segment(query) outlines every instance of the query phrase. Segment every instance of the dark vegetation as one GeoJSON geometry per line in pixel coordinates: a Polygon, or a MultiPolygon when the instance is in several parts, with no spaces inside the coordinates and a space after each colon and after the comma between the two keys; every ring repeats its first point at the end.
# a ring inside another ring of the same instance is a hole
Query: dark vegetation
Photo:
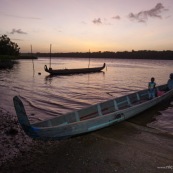
{"type": "Polygon", "coordinates": [[[7,35],[2,35],[0,38],[0,68],[12,68],[14,63],[16,63],[15,60],[18,55],[19,57],[19,51],[20,49],[17,44],[11,41],[10,38],[7,37],[7,35]]]}
{"type": "Polygon", "coordinates": [[[15,58],[14,56],[2,55],[0,55],[0,69],[8,68],[12,68],[15,63],[16,63],[15,58]]]}
{"type": "Polygon", "coordinates": [[[2,35],[0,38],[0,69],[7,68],[12,68],[13,66],[16,62],[15,60],[18,59],[35,59],[38,57],[33,56],[31,53],[22,55],[20,53],[20,49],[18,45],[10,40],[7,35],[2,35]]]}
{"type": "MultiPolygon", "coordinates": [[[[109,58],[126,59],[149,59],[166,60],[173,60],[173,51],[168,50],[166,51],[149,51],[145,50],[137,51],[132,50],[131,52],[126,51],[122,52],[110,52],[108,51],[104,52],[98,51],[100,52],[90,52],[92,53],[87,52],[83,53],[82,52],[60,53],[52,53],[51,56],[54,57],[73,57],[94,58],[109,58]]],[[[36,56],[43,57],[49,57],[50,55],[50,53],[37,53],[36,56]]]]}
{"type": "Polygon", "coordinates": [[[11,41],[10,38],[7,37],[7,35],[2,35],[0,38],[0,55],[4,55],[17,56],[19,55],[19,51],[20,49],[17,44],[11,41]]]}

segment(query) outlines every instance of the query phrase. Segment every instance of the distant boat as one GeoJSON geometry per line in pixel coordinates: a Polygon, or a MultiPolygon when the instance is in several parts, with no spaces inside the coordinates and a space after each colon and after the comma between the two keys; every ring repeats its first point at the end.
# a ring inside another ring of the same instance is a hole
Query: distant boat
{"type": "Polygon", "coordinates": [[[118,123],[134,116],[150,108],[166,99],[171,98],[173,94],[173,89],[167,92],[167,85],[157,86],[160,92],[159,96],[158,96],[151,100],[148,99],[149,97],[148,89],[139,91],[128,95],[116,98],[100,103],[93,105],[83,109],[77,110],[73,112],[60,116],[55,117],[50,119],[31,124],[25,111],[22,101],[16,96],[13,98],[15,110],[18,117],[19,122],[24,130],[26,134],[32,138],[36,138],[42,140],[58,140],[90,132],[118,123]]]}
{"type": "Polygon", "coordinates": [[[51,68],[48,69],[46,64],[44,67],[45,71],[52,75],[68,75],[73,74],[86,73],[90,73],[99,72],[105,68],[106,64],[104,62],[103,66],[99,67],[85,68],[68,69],[57,69],[55,70],[51,68]]]}

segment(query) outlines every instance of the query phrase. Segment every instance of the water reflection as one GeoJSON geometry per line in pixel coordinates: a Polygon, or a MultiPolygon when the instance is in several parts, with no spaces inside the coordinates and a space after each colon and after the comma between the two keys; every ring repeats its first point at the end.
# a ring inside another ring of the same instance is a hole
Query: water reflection
{"type": "Polygon", "coordinates": [[[52,81],[54,76],[50,75],[46,76],[45,77],[45,84],[49,84],[50,85],[52,81]]]}
{"type": "Polygon", "coordinates": [[[89,73],[84,73],[78,74],[64,75],[49,75],[45,76],[45,83],[47,84],[51,84],[51,83],[53,80],[58,78],[61,79],[65,77],[65,78],[69,78],[73,76],[81,76],[86,75],[88,78],[88,84],[90,80],[90,77],[94,74],[99,74],[97,73],[102,74],[103,78],[105,76],[105,72],[103,71],[99,71],[101,72],[89,73]]]}
{"type": "MultiPolygon", "coordinates": [[[[7,110],[14,111],[12,99],[15,95],[22,96],[26,110],[32,122],[38,119],[42,119],[49,118],[53,116],[65,114],[65,113],[107,100],[116,97],[131,93],[138,90],[145,89],[151,76],[156,77],[157,85],[164,84],[172,71],[173,61],[165,61],[133,60],[99,59],[92,59],[92,66],[96,67],[106,61],[107,67],[107,72],[106,70],[96,73],[70,75],[66,76],[54,76],[48,75],[48,73],[44,71],[44,66],[49,59],[40,58],[40,59],[34,61],[34,68],[31,60],[19,60],[19,63],[14,65],[13,69],[5,71],[0,70],[0,107],[4,107],[7,110]],[[35,75],[39,72],[42,75],[35,75]],[[146,68],[151,66],[153,68],[146,68]]],[[[71,58],[67,59],[59,58],[57,59],[53,59],[54,64],[65,67],[74,68],[78,65],[86,68],[88,64],[88,60],[78,58],[78,59],[71,58]]]]}
{"type": "Polygon", "coordinates": [[[173,110],[173,99],[172,97],[172,101],[169,105],[169,107],[164,110],[159,112],[157,116],[155,117],[155,121],[151,122],[152,123],[146,124],[150,127],[155,128],[163,131],[168,132],[172,134],[173,134],[173,116],[172,118],[173,110]]]}

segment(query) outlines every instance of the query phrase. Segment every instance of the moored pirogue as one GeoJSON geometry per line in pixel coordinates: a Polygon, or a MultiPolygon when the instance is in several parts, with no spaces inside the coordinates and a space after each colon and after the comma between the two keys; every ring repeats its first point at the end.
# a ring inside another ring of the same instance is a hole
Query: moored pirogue
{"type": "Polygon", "coordinates": [[[75,74],[86,73],[90,73],[99,72],[103,70],[105,68],[106,64],[104,62],[103,66],[99,67],[85,68],[68,69],[55,69],[49,68],[49,70],[45,64],[45,67],[44,68],[46,72],[47,72],[52,75],[66,75],[75,74]]]}
{"type": "Polygon", "coordinates": [[[19,122],[26,134],[30,136],[31,138],[35,138],[43,140],[58,140],[93,131],[106,127],[125,120],[138,114],[146,110],[168,98],[172,97],[173,93],[173,89],[168,91],[167,89],[167,85],[162,85],[157,87],[157,88],[162,94],[150,100],[148,99],[149,97],[148,89],[139,91],[128,95],[116,98],[90,106],[86,108],[74,111],[75,112],[68,113],[64,115],[55,117],[50,119],[31,124],[28,119],[24,106],[21,100],[16,96],[13,98],[15,110],[18,117],[19,122]]]}

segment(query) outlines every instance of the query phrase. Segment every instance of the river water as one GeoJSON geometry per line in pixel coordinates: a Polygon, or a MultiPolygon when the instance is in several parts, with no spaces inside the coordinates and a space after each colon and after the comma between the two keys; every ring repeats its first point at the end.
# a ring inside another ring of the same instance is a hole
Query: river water
{"type": "MultiPolygon", "coordinates": [[[[65,76],[49,76],[49,74],[44,71],[44,66],[45,64],[49,66],[49,59],[40,57],[36,60],[18,60],[18,64],[15,64],[12,69],[4,70],[0,70],[0,107],[14,114],[14,108],[12,99],[15,95],[20,96],[25,106],[28,115],[31,122],[34,122],[59,115],[100,102],[116,97],[128,94],[138,90],[147,88],[148,83],[151,77],[155,77],[157,85],[165,84],[169,78],[169,74],[172,73],[173,61],[165,60],[133,60],[127,59],[123,60],[117,59],[91,59],[90,62],[90,67],[102,66],[105,61],[107,67],[102,72],[89,74],[81,74],[65,76]]],[[[173,133],[173,113],[172,102],[165,110],[158,110],[159,114],[154,122],[150,123],[149,126],[167,131],[173,133]]],[[[51,62],[51,66],[53,69],[58,68],[88,68],[89,60],[84,58],[53,58],[51,62]]]]}

